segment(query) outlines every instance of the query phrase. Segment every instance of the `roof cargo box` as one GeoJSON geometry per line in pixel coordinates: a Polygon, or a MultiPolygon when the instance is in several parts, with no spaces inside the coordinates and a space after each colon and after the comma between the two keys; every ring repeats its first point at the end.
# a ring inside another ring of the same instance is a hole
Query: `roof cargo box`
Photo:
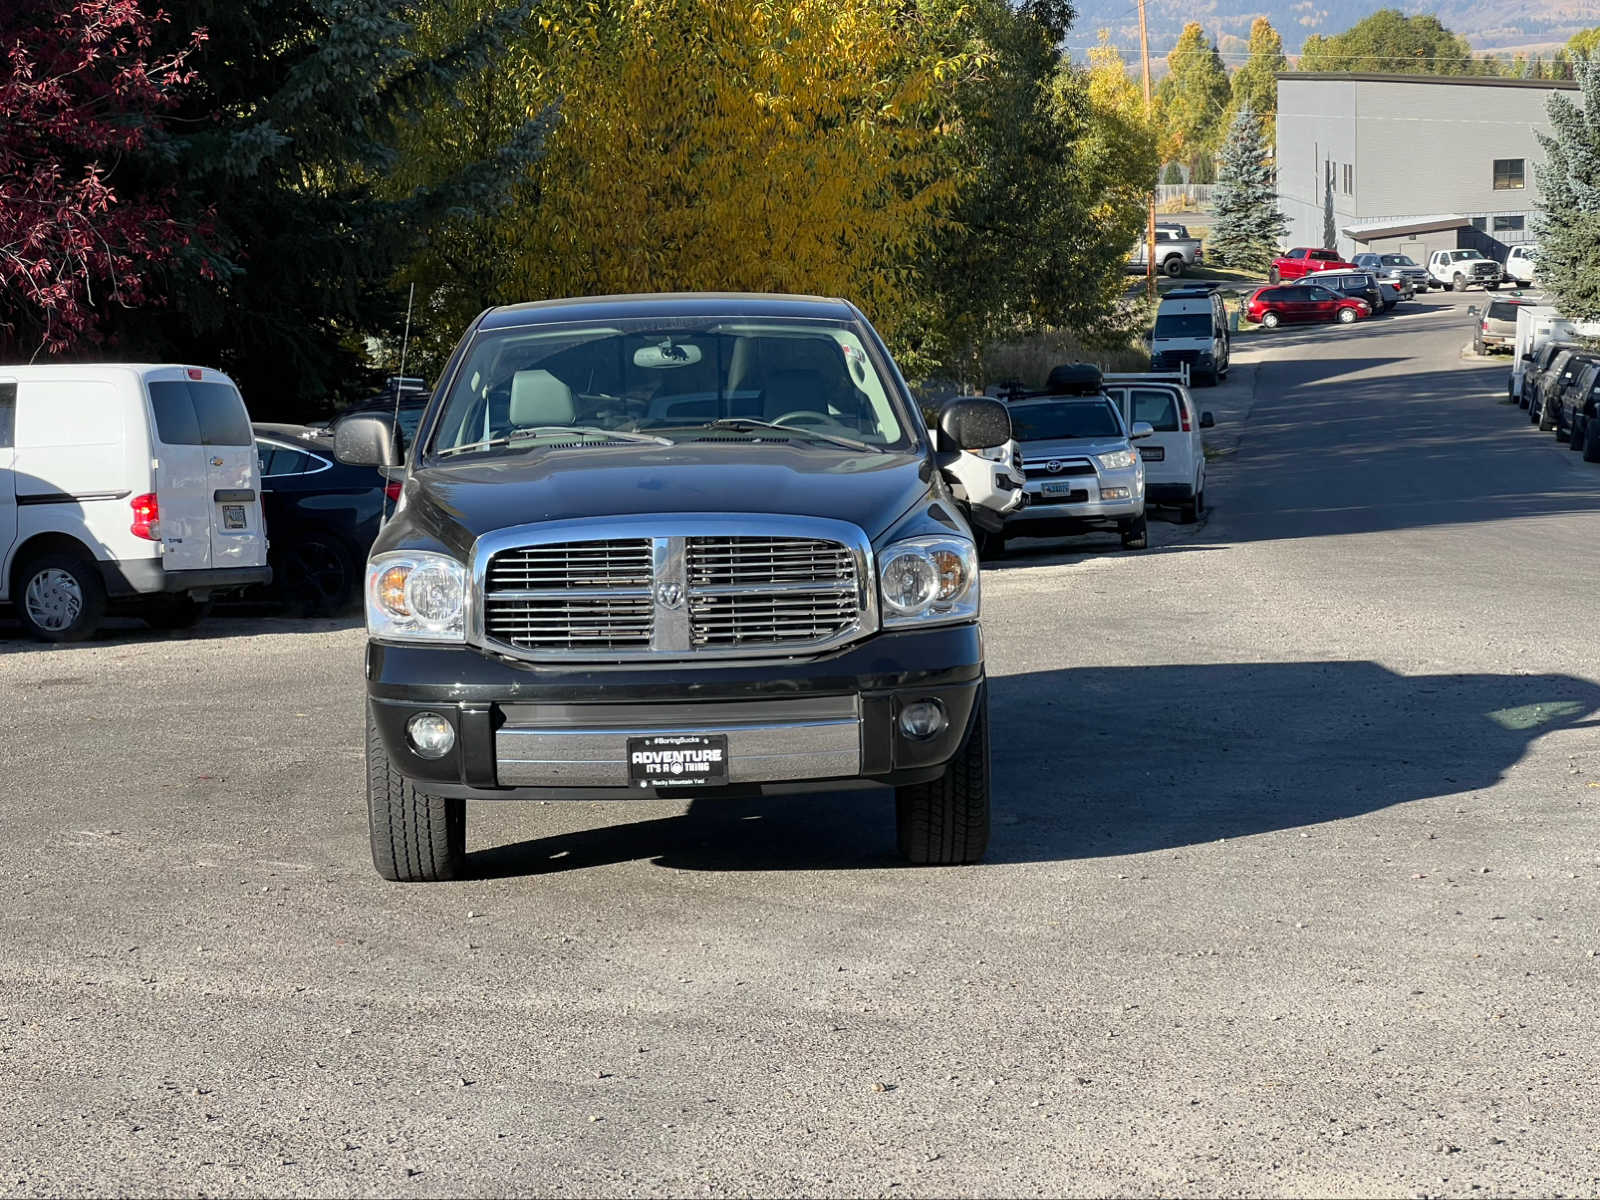
{"type": "Polygon", "coordinates": [[[1100,368],[1093,363],[1080,363],[1060,364],[1051,370],[1047,379],[1045,392],[1052,395],[1097,395],[1102,390],[1102,373],[1100,368]]]}

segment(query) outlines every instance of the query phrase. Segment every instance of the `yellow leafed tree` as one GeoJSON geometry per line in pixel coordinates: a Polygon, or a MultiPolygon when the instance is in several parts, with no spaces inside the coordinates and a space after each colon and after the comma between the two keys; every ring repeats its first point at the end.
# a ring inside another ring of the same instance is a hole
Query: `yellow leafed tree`
{"type": "Polygon", "coordinates": [[[931,225],[930,209],[955,186],[935,168],[935,131],[919,120],[937,89],[963,69],[961,56],[929,52],[899,0],[623,0],[609,20],[589,26],[591,37],[570,37],[553,73],[561,82],[561,114],[542,160],[531,169],[526,203],[506,217],[505,244],[515,250],[509,276],[523,298],[665,290],[747,290],[832,294],[854,299],[889,333],[909,284],[902,265],[931,225]]]}

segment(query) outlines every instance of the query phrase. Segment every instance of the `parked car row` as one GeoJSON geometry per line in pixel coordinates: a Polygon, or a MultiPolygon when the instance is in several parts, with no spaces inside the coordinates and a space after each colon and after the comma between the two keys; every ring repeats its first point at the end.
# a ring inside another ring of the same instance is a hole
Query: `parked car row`
{"type": "Polygon", "coordinates": [[[1600,350],[1592,348],[1594,343],[1565,342],[1551,337],[1533,352],[1522,373],[1518,397],[1520,406],[1528,410],[1530,423],[1536,424],[1541,431],[1554,432],[1558,441],[1565,442],[1588,462],[1600,462],[1600,419],[1596,419],[1596,407],[1600,400],[1600,350]]]}
{"type": "Polygon", "coordinates": [[[1494,291],[1506,282],[1531,281],[1535,249],[1531,247],[1514,247],[1505,267],[1474,249],[1449,249],[1432,252],[1425,268],[1406,255],[1395,253],[1362,253],[1347,261],[1334,249],[1296,246],[1272,261],[1268,284],[1275,285],[1315,276],[1320,283],[1326,273],[1359,270],[1371,274],[1377,281],[1417,292],[1433,288],[1463,291],[1475,285],[1494,291]]]}

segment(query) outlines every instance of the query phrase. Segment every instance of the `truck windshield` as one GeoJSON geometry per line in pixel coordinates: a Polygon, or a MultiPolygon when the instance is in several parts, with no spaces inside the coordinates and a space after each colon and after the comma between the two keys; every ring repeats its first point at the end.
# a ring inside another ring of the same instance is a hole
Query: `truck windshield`
{"type": "Polygon", "coordinates": [[[718,429],[715,441],[777,440],[888,449],[910,448],[916,437],[892,386],[856,329],[845,323],[810,320],[666,317],[626,319],[599,326],[548,324],[481,331],[469,348],[440,411],[429,449],[436,455],[522,453],[553,447],[627,440],[671,444],[689,431],[718,429]]]}
{"type": "Polygon", "coordinates": [[[1117,437],[1123,434],[1119,418],[1108,400],[1095,398],[1078,401],[1067,401],[1013,408],[1011,412],[1013,435],[1018,442],[1025,442],[1065,439],[1117,437]]]}
{"type": "Polygon", "coordinates": [[[1156,339],[1168,338],[1209,338],[1212,332],[1212,318],[1209,313],[1164,313],[1157,316],[1152,334],[1156,339]]]}
{"type": "Polygon", "coordinates": [[[1384,266],[1391,266],[1412,267],[1417,265],[1408,256],[1397,254],[1386,254],[1381,257],[1381,261],[1384,266]]]}

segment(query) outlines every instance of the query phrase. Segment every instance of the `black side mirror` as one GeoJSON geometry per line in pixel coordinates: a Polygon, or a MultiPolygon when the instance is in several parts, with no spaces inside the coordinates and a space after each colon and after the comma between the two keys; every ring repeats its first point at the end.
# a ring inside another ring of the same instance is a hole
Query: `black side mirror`
{"type": "Polygon", "coordinates": [[[938,429],[941,441],[958,450],[983,450],[1005,444],[1012,436],[1010,413],[1001,402],[985,397],[961,397],[946,402],[939,412],[938,429]]]}
{"type": "Polygon", "coordinates": [[[339,461],[348,465],[384,467],[399,465],[400,457],[392,422],[387,418],[375,414],[361,413],[340,419],[334,425],[334,454],[339,461]]]}
{"type": "Polygon", "coordinates": [[[1203,411],[1200,420],[1200,426],[1202,429],[1213,428],[1216,424],[1213,413],[1209,411],[1203,411]]]}

